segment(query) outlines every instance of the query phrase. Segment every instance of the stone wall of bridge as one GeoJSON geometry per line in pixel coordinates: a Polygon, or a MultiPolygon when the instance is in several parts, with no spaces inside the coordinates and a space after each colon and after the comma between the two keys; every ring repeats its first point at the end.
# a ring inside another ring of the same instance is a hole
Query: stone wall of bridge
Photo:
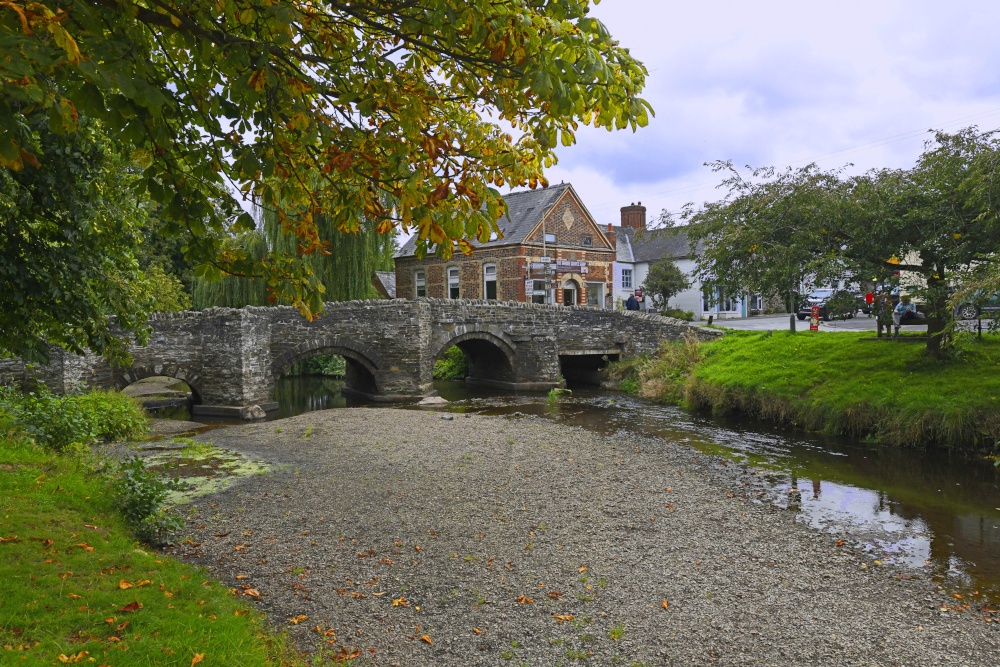
{"type": "Polygon", "coordinates": [[[695,328],[683,322],[644,313],[599,310],[588,308],[473,300],[420,299],[414,300],[381,300],[328,303],[322,315],[310,322],[291,307],[214,308],[203,311],[155,315],[150,321],[152,333],[146,346],[131,346],[132,365],[115,369],[97,355],[73,355],[54,348],[49,365],[29,367],[16,360],[0,360],[0,382],[10,385],[43,382],[57,393],[83,386],[120,389],[137,380],[157,374],[183,379],[192,387],[203,414],[245,415],[252,406],[272,409],[274,381],[294,364],[319,354],[339,354],[347,358],[347,385],[351,391],[378,400],[411,399],[431,394],[433,364],[451,345],[458,345],[470,360],[470,381],[523,390],[547,389],[563,382],[559,359],[576,355],[621,358],[652,352],[664,341],[692,335],[703,339],[718,336],[718,332],[695,328]]]}

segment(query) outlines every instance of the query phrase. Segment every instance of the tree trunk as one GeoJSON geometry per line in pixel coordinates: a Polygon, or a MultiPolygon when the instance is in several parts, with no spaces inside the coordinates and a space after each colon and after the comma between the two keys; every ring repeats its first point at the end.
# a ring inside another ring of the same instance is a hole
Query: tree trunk
{"type": "Polygon", "coordinates": [[[933,270],[926,275],[927,289],[927,332],[928,338],[926,348],[927,354],[937,359],[941,358],[943,352],[947,349],[949,341],[945,332],[950,319],[947,301],[947,286],[945,280],[944,267],[938,263],[927,262],[927,266],[932,266],[933,270]]]}

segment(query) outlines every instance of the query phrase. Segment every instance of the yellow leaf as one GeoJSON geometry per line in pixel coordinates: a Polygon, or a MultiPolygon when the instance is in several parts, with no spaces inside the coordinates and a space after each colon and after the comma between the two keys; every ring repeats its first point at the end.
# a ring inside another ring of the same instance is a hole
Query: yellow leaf
{"type": "Polygon", "coordinates": [[[474,633],[478,635],[481,634],[482,634],[482,630],[476,627],[474,627],[473,630],[474,633]]]}
{"type": "Polygon", "coordinates": [[[122,590],[126,590],[132,588],[133,584],[125,580],[120,580],[118,587],[122,590]]]}
{"type": "Polygon", "coordinates": [[[289,619],[289,622],[296,625],[309,618],[305,615],[299,615],[289,619]]]}
{"type": "Polygon", "coordinates": [[[430,636],[426,635],[421,635],[420,639],[425,642],[429,644],[433,644],[433,642],[430,636]]]}
{"type": "Polygon", "coordinates": [[[199,653],[196,653],[193,657],[191,663],[191,667],[192,667],[200,662],[204,659],[204,655],[199,653]]]}
{"type": "Polygon", "coordinates": [[[580,567],[578,571],[581,573],[582,573],[587,570],[587,567],[588,566],[584,565],[580,567]]]}
{"type": "Polygon", "coordinates": [[[668,600],[664,599],[662,602],[661,607],[664,609],[668,609],[669,605],[669,604],[668,600]]]}
{"type": "Polygon", "coordinates": [[[553,619],[554,617],[560,625],[564,622],[570,621],[574,619],[574,615],[553,615],[553,619]]]}
{"type": "Polygon", "coordinates": [[[534,603],[534,599],[524,595],[520,595],[515,598],[515,600],[522,604],[534,603]]]}

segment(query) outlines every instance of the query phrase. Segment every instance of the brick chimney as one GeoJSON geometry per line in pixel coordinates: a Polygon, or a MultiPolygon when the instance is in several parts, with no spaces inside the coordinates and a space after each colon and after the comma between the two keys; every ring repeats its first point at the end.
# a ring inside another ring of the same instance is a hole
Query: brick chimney
{"type": "Polygon", "coordinates": [[[608,223],[606,236],[610,244],[611,250],[616,253],[616,233],[612,224],[608,223]]]}
{"type": "Polygon", "coordinates": [[[638,205],[634,203],[628,206],[621,207],[621,226],[645,230],[646,228],[646,209],[639,201],[638,205]]]}

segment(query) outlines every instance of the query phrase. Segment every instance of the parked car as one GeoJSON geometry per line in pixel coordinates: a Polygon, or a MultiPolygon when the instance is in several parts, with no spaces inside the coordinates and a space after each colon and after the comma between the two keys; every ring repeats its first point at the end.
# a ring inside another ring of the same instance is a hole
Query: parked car
{"type": "Polygon", "coordinates": [[[959,304],[954,310],[956,319],[969,320],[978,318],[983,313],[991,313],[995,314],[1000,312],[1000,292],[996,292],[991,294],[974,294],[969,300],[959,304]]]}
{"type": "Polygon", "coordinates": [[[808,294],[804,302],[798,309],[796,315],[799,320],[804,320],[811,315],[811,310],[814,305],[820,306],[820,317],[825,321],[829,321],[837,317],[852,318],[855,314],[864,304],[863,296],[859,299],[857,294],[844,290],[837,290],[830,288],[819,288],[808,294]]]}

